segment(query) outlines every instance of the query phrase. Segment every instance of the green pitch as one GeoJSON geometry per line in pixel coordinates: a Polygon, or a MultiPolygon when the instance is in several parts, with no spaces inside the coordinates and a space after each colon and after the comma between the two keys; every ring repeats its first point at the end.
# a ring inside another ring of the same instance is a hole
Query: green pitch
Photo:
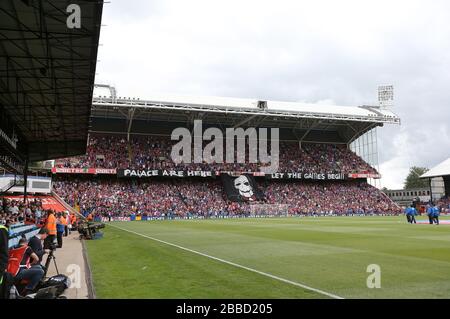
{"type": "Polygon", "coordinates": [[[104,239],[87,241],[88,252],[97,298],[331,298],[327,293],[345,298],[450,298],[450,225],[409,225],[402,217],[349,217],[203,220],[113,222],[104,229],[104,239]],[[381,270],[381,288],[367,289],[367,266],[371,264],[379,265],[381,270]],[[147,236],[167,242],[163,243],[140,235],[147,236]],[[136,233],[124,231],[117,226],[136,233]],[[216,260],[204,255],[221,259],[216,260]],[[181,246],[175,247],[166,243],[181,246]]]}

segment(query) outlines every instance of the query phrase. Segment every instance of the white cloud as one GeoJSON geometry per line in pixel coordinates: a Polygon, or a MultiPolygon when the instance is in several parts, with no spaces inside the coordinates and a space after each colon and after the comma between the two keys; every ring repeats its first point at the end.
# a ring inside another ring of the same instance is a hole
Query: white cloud
{"type": "Polygon", "coordinates": [[[409,171],[409,167],[414,165],[414,150],[409,147],[410,144],[407,131],[403,130],[404,131],[396,135],[393,139],[394,151],[394,155],[388,160],[384,162],[380,165],[380,171],[384,173],[382,180],[382,187],[387,187],[391,189],[399,189],[403,188],[404,180],[409,171]]]}

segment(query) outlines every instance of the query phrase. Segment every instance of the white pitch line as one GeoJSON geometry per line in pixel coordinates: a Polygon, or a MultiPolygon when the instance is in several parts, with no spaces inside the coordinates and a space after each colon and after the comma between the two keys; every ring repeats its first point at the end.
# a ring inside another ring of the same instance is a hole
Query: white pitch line
{"type": "Polygon", "coordinates": [[[153,240],[162,243],[196,254],[218,261],[227,264],[253,272],[276,280],[296,286],[336,299],[344,299],[344,298],[331,293],[326,292],[322,290],[318,289],[296,282],[264,272],[235,263],[216,257],[197,251],[175,244],[162,240],[142,234],[129,230],[116,226],[110,224],[109,226],[111,226],[127,232],[153,240]]]}

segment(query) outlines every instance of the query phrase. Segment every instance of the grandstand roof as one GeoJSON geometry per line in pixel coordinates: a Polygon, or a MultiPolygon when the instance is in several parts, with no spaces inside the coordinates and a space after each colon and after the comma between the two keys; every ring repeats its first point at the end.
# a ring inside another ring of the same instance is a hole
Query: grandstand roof
{"type": "MultiPolygon", "coordinates": [[[[102,131],[107,125],[99,123],[109,118],[111,124],[112,120],[139,121],[151,122],[153,128],[163,129],[173,123],[177,125],[189,126],[195,118],[211,125],[224,126],[280,127],[291,131],[291,138],[303,141],[349,143],[374,127],[386,124],[400,124],[400,119],[391,111],[372,106],[341,106],[298,102],[264,101],[253,99],[214,97],[200,97],[167,95],[161,96],[153,96],[144,100],[133,98],[114,96],[116,90],[112,88],[113,95],[106,90],[107,86],[101,86],[101,89],[95,91],[93,102],[93,131],[102,131]]],[[[146,129],[145,133],[154,133],[150,129],[146,129]]]]}
{"type": "Polygon", "coordinates": [[[429,178],[445,176],[450,175],[450,158],[447,159],[420,176],[420,178],[429,178]]]}
{"type": "MultiPolygon", "coordinates": [[[[266,103],[267,107],[264,111],[267,113],[283,112],[286,114],[321,114],[329,117],[338,116],[346,116],[351,120],[363,120],[393,123],[398,123],[399,119],[392,111],[385,109],[381,109],[375,106],[342,106],[313,103],[276,101],[261,101],[266,103]]],[[[262,100],[224,97],[206,96],[155,95],[144,100],[124,97],[117,97],[113,100],[118,105],[122,103],[135,105],[137,107],[149,107],[159,106],[160,108],[167,107],[182,106],[186,107],[210,109],[216,108],[217,110],[228,111],[248,110],[259,111],[262,109],[257,104],[262,100]]],[[[102,96],[94,93],[94,103],[98,104],[113,102],[112,97],[108,96],[102,96]]],[[[97,88],[95,92],[99,91],[97,88]]]]}
{"type": "Polygon", "coordinates": [[[22,160],[28,155],[30,161],[42,160],[80,154],[85,152],[92,98],[102,13],[103,1],[95,0],[84,0],[76,2],[81,8],[81,27],[73,29],[67,27],[67,19],[69,15],[66,11],[71,1],[50,0],[46,1],[27,1],[1,0],[0,8],[0,107],[9,120],[10,132],[6,135],[15,134],[18,139],[19,147],[13,152],[16,158],[22,160]]]}

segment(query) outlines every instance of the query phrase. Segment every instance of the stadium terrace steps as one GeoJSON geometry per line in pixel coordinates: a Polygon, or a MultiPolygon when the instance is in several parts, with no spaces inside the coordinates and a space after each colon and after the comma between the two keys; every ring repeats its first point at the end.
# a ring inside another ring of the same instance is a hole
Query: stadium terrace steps
{"type": "Polygon", "coordinates": [[[74,213],[75,215],[84,219],[84,216],[81,214],[68,204],[53,190],[52,191],[52,195],[54,199],[70,213],[74,213]]]}

